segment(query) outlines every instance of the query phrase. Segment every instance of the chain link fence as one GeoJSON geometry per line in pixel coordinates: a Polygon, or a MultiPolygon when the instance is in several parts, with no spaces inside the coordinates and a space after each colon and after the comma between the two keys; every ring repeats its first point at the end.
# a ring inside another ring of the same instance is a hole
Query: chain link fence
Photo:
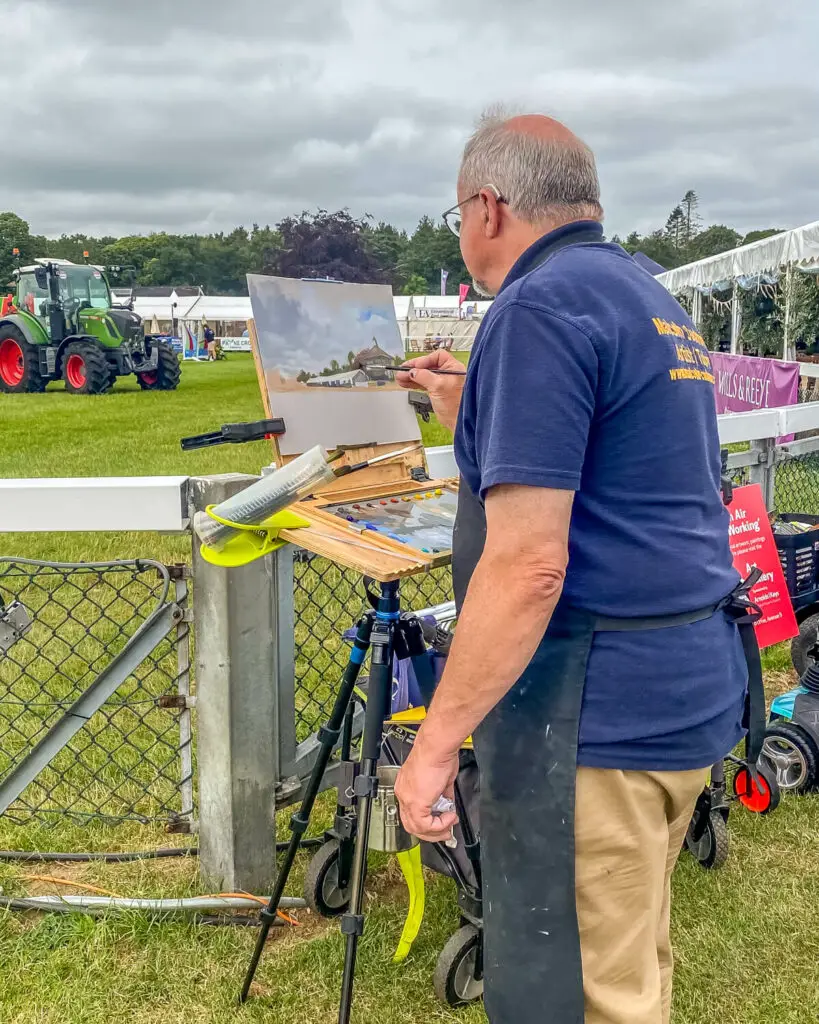
{"type": "MultiPolygon", "coordinates": [[[[0,560],[0,610],[18,601],[31,625],[0,652],[0,786],[23,765],[35,747],[70,714],[72,706],[133,642],[152,614],[170,601],[184,610],[187,597],[185,574],[154,562],[138,561],[68,565],[4,558],[0,560]]],[[[6,809],[7,821],[53,823],[64,818],[163,821],[175,830],[186,831],[193,812],[193,751],[191,713],[187,700],[190,687],[190,631],[184,615],[176,615],[170,632],[156,633],[157,643],[65,745],[55,751],[48,764],[6,809]]]]}
{"type": "Polygon", "coordinates": [[[778,464],[775,471],[774,508],[777,513],[792,514],[819,515],[819,450],[796,456],[778,464]]]}
{"type": "MultiPolygon", "coordinates": [[[[353,626],[367,606],[362,575],[323,558],[302,556],[294,562],[294,584],[296,660],[295,665],[296,727],[297,741],[305,740],[328,717],[349,655],[350,644],[342,639],[343,632],[353,626]]],[[[416,610],[453,599],[450,567],[442,567],[427,573],[411,576],[402,581],[400,590],[402,610],[416,610]]]]}

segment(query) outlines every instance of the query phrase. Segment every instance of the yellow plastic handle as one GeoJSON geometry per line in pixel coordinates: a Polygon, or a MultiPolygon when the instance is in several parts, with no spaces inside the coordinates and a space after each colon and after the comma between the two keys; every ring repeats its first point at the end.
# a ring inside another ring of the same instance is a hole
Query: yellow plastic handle
{"type": "Polygon", "coordinates": [[[310,526],[310,522],[289,509],[283,509],[259,524],[252,525],[236,523],[219,516],[212,505],[206,507],[205,511],[213,520],[238,532],[218,549],[204,543],[200,547],[200,553],[204,560],[212,564],[226,568],[240,567],[266,555],[287,543],[279,538],[279,532],[284,529],[296,529],[310,526]]]}
{"type": "Polygon", "coordinates": [[[409,896],[409,906],[399,943],[393,958],[394,963],[402,962],[409,954],[422,925],[425,906],[425,889],[420,844],[407,851],[396,854],[408,888],[409,896]]]}

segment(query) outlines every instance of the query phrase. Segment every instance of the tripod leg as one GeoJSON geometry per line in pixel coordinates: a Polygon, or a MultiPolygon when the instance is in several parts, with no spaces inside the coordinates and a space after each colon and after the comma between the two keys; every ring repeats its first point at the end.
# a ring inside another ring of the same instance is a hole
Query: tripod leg
{"type": "Polygon", "coordinates": [[[346,795],[352,792],[357,764],[352,763],[352,731],[357,701],[354,697],[349,704],[345,716],[341,742],[340,757],[342,768],[346,770],[342,775],[343,785],[350,788],[343,795],[340,784],[333,832],[339,843],[338,872],[338,886],[341,891],[348,889],[352,865],[352,860],[355,832],[354,800],[346,795]]]}
{"type": "Polygon", "coordinates": [[[255,949],[245,977],[240,996],[240,1003],[246,1001],[271,927],[275,921],[280,901],[304,834],[329,761],[337,742],[351,702],[355,685],[367,651],[373,626],[373,614],[369,613],[359,621],[355,640],[329,720],[317,731],[320,745],[299,811],[292,816],[290,822],[291,838],[276,877],[274,888],[266,908],[260,912],[261,926],[255,949]]]}
{"type": "Polygon", "coordinates": [[[351,891],[349,911],[341,918],[342,933],[346,936],[345,957],[339,1013],[339,1024],[349,1024],[358,941],[363,932],[364,920],[362,912],[367,863],[367,851],[373,798],[377,788],[377,767],[383,739],[384,722],[389,713],[392,687],[392,666],[394,646],[394,621],[377,621],[373,627],[370,640],[371,652],[369,684],[362,747],[362,769],[356,780],[354,792],[358,798],[357,809],[357,827],[351,879],[351,891]]]}

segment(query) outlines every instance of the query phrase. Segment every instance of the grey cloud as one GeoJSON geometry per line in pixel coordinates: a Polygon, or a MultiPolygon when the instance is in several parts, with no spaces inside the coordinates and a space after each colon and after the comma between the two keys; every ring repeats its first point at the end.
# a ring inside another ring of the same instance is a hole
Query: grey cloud
{"type": "Polygon", "coordinates": [[[598,155],[609,231],[656,228],[686,188],[697,188],[706,219],[748,227],[805,222],[819,216],[816,130],[819,93],[815,64],[819,11],[788,0],[775,10],[761,0],[684,0],[672,5],[649,0],[561,0],[474,0],[467,9],[430,0],[315,0],[297,5],[267,0],[119,0],[28,0],[4,7],[4,71],[16,84],[6,113],[15,121],[15,154],[0,171],[5,201],[40,233],[225,229],[238,223],[269,222],[309,207],[347,208],[406,226],[451,204],[460,149],[481,107],[497,99],[560,116],[590,143],[598,155]]]}
{"type": "Polygon", "coordinates": [[[259,3],[255,0],[147,0],[57,0],[23,0],[12,6],[19,8],[26,6],[37,9],[46,18],[75,31],[109,37],[110,42],[126,47],[143,40],[153,44],[162,39],[181,35],[206,40],[215,47],[222,40],[271,33],[277,41],[316,40],[346,34],[348,24],[343,16],[343,5],[336,0],[307,0],[300,3],[267,2],[259,3]]]}

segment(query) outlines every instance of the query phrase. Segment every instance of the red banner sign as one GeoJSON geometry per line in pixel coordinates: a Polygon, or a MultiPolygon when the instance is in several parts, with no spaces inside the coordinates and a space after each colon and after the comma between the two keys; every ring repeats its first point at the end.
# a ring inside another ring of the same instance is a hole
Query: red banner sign
{"type": "Polygon", "coordinates": [[[755,566],[763,572],[760,580],[751,590],[751,599],[762,609],[763,617],[755,626],[759,647],[764,648],[797,636],[798,628],[768,516],[761,489],[757,484],[734,489],[732,502],[728,507],[731,519],[729,528],[731,549],[734,566],[744,579],[755,566]]]}

